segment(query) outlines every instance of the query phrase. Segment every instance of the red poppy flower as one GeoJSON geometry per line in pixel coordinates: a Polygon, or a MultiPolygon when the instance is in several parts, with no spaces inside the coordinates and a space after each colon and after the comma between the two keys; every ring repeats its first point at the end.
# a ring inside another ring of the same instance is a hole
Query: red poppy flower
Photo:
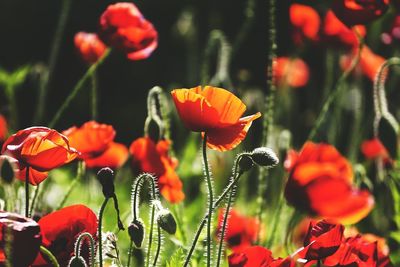
{"type": "MultiPolygon", "coordinates": [[[[229,248],[236,252],[244,249],[251,246],[255,242],[257,238],[257,233],[259,228],[259,224],[256,218],[246,217],[240,214],[235,209],[231,209],[229,213],[228,221],[228,225],[227,229],[225,233],[225,240],[229,248]]],[[[217,235],[221,230],[222,223],[224,216],[224,210],[220,209],[218,220],[218,226],[217,235]]]]}
{"type": "Polygon", "coordinates": [[[368,159],[372,159],[381,158],[385,161],[390,159],[389,153],[378,138],[372,138],[374,139],[364,141],[361,146],[361,150],[364,156],[368,159]]]}
{"type": "Polygon", "coordinates": [[[109,6],[102,15],[100,19],[100,32],[99,34],[103,41],[110,46],[114,47],[127,53],[127,57],[132,60],[138,60],[147,58],[156,49],[158,40],[158,34],[151,23],[145,19],[136,6],[132,3],[117,3],[109,6]]]}
{"type": "Polygon", "coordinates": [[[89,64],[92,64],[96,62],[102,57],[104,53],[107,48],[105,44],[98,38],[97,34],[93,33],[79,32],[75,35],[74,40],[74,42],[76,49],[79,54],[79,55],[83,60],[84,61],[89,64]]]}
{"type": "Polygon", "coordinates": [[[70,162],[78,156],[78,152],[70,146],[68,138],[54,130],[44,127],[31,127],[17,132],[17,133],[9,137],[3,145],[2,150],[2,154],[8,155],[18,160],[21,176],[16,177],[25,181],[25,168],[30,166],[29,177],[29,181],[32,185],[36,185],[43,181],[47,176],[46,172],[70,162]]]}
{"type": "Polygon", "coordinates": [[[364,24],[372,21],[381,16],[385,13],[389,6],[390,0],[334,0],[332,4],[332,9],[335,13],[338,18],[345,24],[349,26],[360,24],[364,24]]]}
{"type": "Polygon", "coordinates": [[[365,26],[360,25],[352,27],[354,28],[349,28],[340,21],[330,9],[326,14],[324,21],[323,32],[327,43],[332,43],[335,45],[343,46],[346,48],[354,48],[358,47],[359,43],[357,36],[354,31],[355,31],[362,36],[365,36],[366,32],[365,26]]]}
{"type": "Polygon", "coordinates": [[[296,254],[296,256],[301,258],[307,260],[307,262],[315,260],[320,260],[325,258],[333,254],[337,251],[341,244],[343,239],[344,226],[339,224],[332,224],[324,220],[315,223],[311,222],[309,226],[308,232],[304,240],[304,247],[299,250],[296,254]]]}
{"type": "Polygon", "coordinates": [[[108,167],[114,169],[120,168],[126,161],[128,158],[129,154],[128,150],[125,145],[119,143],[113,142],[111,142],[106,150],[99,156],[94,158],[86,159],[85,162],[87,167],[90,168],[95,169],[99,169],[104,167],[108,167]]]}
{"type": "Polygon", "coordinates": [[[274,72],[276,83],[276,85],[281,87],[288,86],[295,88],[301,87],[306,85],[309,79],[309,69],[306,63],[302,59],[298,58],[278,57],[276,60],[276,64],[274,67],[274,72]]]}
{"type": "Polygon", "coordinates": [[[38,253],[42,238],[39,225],[33,220],[22,216],[18,214],[0,211],[0,266],[6,266],[7,257],[10,256],[11,260],[12,266],[18,266],[25,267],[30,265],[34,260],[38,253]],[[11,250],[6,250],[6,245],[10,246],[11,250]],[[11,252],[11,255],[7,254],[11,252]]]}
{"type": "Polygon", "coordinates": [[[6,138],[8,133],[8,129],[7,122],[4,116],[0,114],[0,143],[2,143],[6,138]]]}
{"type": "Polygon", "coordinates": [[[79,128],[74,126],[62,132],[70,139],[70,144],[80,152],[80,158],[85,160],[95,158],[99,156],[106,151],[111,143],[114,139],[116,133],[114,129],[111,125],[104,124],[100,124],[95,121],[90,121],[85,123],[79,128]]]}
{"type": "Polygon", "coordinates": [[[132,156],[132,165],[135,170],[139,172],[145,172],[154,174],[158,179],[158,184],[161,195],[172,203],[177,203],[183,200],[185,196],[182,191],[183,185],[175,171],[178,163],[176,159],[169,157],[168,152],[170,144],[170,141],[166,140],[162,140],[155,144],[149,137],[144,137],[135,140],[130,146],[129,150],[132,156]]]}
{"type": "Polygon", "coordinates": [[[320,18],[318,13],[314,9],[309,6],[298,4],[291,4],[289,11],[290,20],[291,24],[295,27],[294,38],[297,43],[301,43],[304,37],[314,41],[318,39],[318,34],[320,27],[320,18]]]}
{"type": "Polygon", "coordinates": [[[368,191],[355,189],[352,185],[353,175],[350,163],[332,146],[327,144],[316,144],[308,141],[303,147],[294,166],[291,171],[285,190],[285,197],[292,205],[313,215],[329,219],[336,222],[347,223],[354,223],[365,217],[371,210],[374,204],[373,198],[368,191]],[[335,190],[330,189],[335,188],[335,190]]]}
{"type": "Polygon", "coordinates": [[[195,132],[207,132],[207,144],[209,148],[221,151],[231,150],[237,146],[245,137],[253,121],[261,116],[259,112],[250,116],[240,118],[245,111],[246,107],[242,101],[230,92],[225,89],[207,86],[202,90],[201,86],[189,89],[176,89],[171,92],[173,99],[179,115],[186,127],[195,132]]]}
{"type": "MultiPolygon", "coordinates": [[[[97,234],[97,218],[95,213],[87,207],[83,205],[72,205],[51,213],[41,218],[38,223],[39,223],[43,238],[42,241],[42,245],[49,249],[57,259],[61,266],[66,266],[73,253],[75,241],[80,234],[86,231],[96,238],[97,234]]],[[[35,260],[32,266],[46,266],[47,264],[43,257],[40,254],[35,260]]],[[[82,254],[88,256],[88,247],[84,246],[82,249],[82,254]]]]}
{"type": "Polygon", "coordinates": [[[282,259],[283,258],[273,259],[271,251],[263,247],[259,246],[251,246],[253,247],[248,247],[241,251],[235,252],[233,254],[229,255],[228,259],[229,267],[295,267],[295,262],[289,257],[282,259]]]}

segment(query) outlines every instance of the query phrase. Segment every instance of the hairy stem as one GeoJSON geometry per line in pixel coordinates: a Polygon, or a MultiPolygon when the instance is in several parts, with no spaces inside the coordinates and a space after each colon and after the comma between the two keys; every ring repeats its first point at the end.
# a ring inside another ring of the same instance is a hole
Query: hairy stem
{"type": "Polygon", "coordinates": [[[102,242],[102,220],[104,211],[106,206],[109,199],[110,198],[105,198],[102,205],[100,209],[99,216],[98,228],[99,246],[99,266],[102,267],[103,267],[103,259],[102,242]]]}
{"type": "Polygon", "coordinates": [[[60,267],[60,266],[56,258],[48,249],[43,246],[40,246],[40,250],[41,254],[43,254],[50,264],[54,267],[60,267]]]}

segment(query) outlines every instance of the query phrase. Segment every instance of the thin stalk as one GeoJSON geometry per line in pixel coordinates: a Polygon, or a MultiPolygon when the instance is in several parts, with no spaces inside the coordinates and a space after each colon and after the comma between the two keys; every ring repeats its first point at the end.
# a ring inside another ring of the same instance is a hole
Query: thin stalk
{"type": "Polygon", "coordinates": [[[83,76],[77,83],[71,92],[65,100],[54,116],[49,125],[50,128],[54,128],[54,127],[70,104],[75,98],[80,91],[81,91],[84,86],[83,86],[86,82],[97,69],[105,60],[110,54],[111,49],[108,49],[104,54],[96,63],[92,64],[83,76]]]}
{"type": "Polygon", "coordinates": [[[98,71],[94,70],[91,76],[92,85],[91,96],[91,116],[93,120],[97,120],[98,116],[98,81],[97,72],[98,71]]]}
{"type": "Polygon", "coordinates": [[[161,236],[161,232],[160,227],[158,224],[157,229],[158,235],[157,248],[153,263],[153,267],[155,267],[157,263],[158,258],[160,254],[161,248],[161,241],[162,243],[161,236]]]}
{"type": "Polygon", "coordinates": [[[27,166],[26,168],[25,183],[25,217],[29,217],[29,168],[31,167],[27,166]]]}
{"type": "Polygon", "coordinates": [[[146,262],[146,267],[149,267],[150,265],[150,260],[151,250],[153,238],[153,232],[155,216],[155,206],[152,204],[151,218],[150,229],[148,245],[147,249],[146,262]]]}
{"type": "MultiPolygon", "coordinates": [[[[280,218],[280,214],[283,206],[283,200],[282,198],[279,202],[278,200],[278,206],[275,210],[273,220],[272,229],[270,232],[269,238],[268,239],[266,243],[266,247],[272,247],[272,245],[275,239],[275,237],[277,233],[279,222],[281,222],[280,218]]],[[[259,223],[259,228],[261,228],[261,226],[259,223]]]]}
{"type": "Polygon", "coordinates": [[[77,174],[76,177],[69,186],[69,187],[63,198],[58,206],[56,210],[57,210],[63,207],[73,190],[76,186],[81,178],[82,177],[83,177],[85,170],[85,166],[83,161],[79,161],[81,162],[78,162],[77,174]]]}
{"type": "Polygon", "coordinates": [[[207,267],[210,267],[212,259],[211,260],[212,255],[211,246],[212,239],[211,238],[211,225],[213,209],[213,190],[212,179],[210,175],[209,166],[207,156],[207,133],[205,133],[203,139],[202,151],[203,157],[203,163],[206,177],[206,181],[208,189],[208,210],[207,231],[207,267]]]}
{"type": "Polygon", "coordinates": [[[91,234],[87,232],[80,234],[76,242],[75,249],[75,257],[78,257],[80,253],[80,248],[82,240],[85,238],[89,239],[90,245],[90,265],[88,266],[94,267],[95,265],[94,261],[95,253],[95,242],[91,234]]]}
{"type": "Polygon", "coordinates": [[[132,242],[131,240],[129,249],[128,258],[127,267],[130,267],[131,258],[133,247],[133,240],[132,242]]]}
{"type": "Polygon", "coordinates": [[[48,260],[50,264],[54,267],[60,267],[60,266],[56,258],[51,252],[52,251],[50,251],[43,246],[40,246],[40,250],[41,254],[43,254],[48,260]]]}
{"type": "Polygon", "coordinates": [[[104,200],[99,213],[98,231],[99,243],[99,266],[102,267],[103,267],[103,259],[102,242],[102,220],[104,211],[106,206],[109,199],[110,198],[105,198],[105,200],[104,200]]]}
{"type": "Polygon", "coordinates": [[[35,207],[36,201],[39,194],[40,186],[40,184],[38,184],[35,189],[34,195],[30,206],[29,216],[32,217],[33,212],[35,207]]]}
{"type": "Polygon", "coordinates": [[[40,123],[43,117],[45,110],[43,109],[47,106],[45,104],[47,93],[53,80],[55,68],[57,61],[65,29],[66,23],[68,19],[71,8],[72,0],[63,0],[61,12],[53,41],[48,63],[49,69],[47,77],[40,86],[39,93],[38,103],[34,121],[37,123],[40,123]]]}

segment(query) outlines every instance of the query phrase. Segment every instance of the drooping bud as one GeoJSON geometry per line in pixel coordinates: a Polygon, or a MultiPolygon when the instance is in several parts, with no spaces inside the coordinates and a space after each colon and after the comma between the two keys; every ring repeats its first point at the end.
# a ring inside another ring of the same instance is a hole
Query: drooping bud
{"type": "Polygon", "coordinates": [[[261,166],[270,167],[275,167],[279,162],[279,160],[277,156],[273,150],[267,147],[258,147],[252,151],[251,156],[252,160],[257,164],[261,166]]]}
{"type": "Polygon", "coordinates": [[[144,225],[141,219],[136,219],[129,225],[128,230],[129,235],[131,240],[134,244],[136,248],[141,248],[144,238],[145,233],[144,226],[144,225]]]}
{"type": "Polygon", "coordinates": [[[87,265],[84,259],[80,256],[77,257],[73,256],[75,257],[71,258],[70,263],[69,261],[68,267],[87,267],[87,265]]]}
{"type": "Polygon", "coordinates": [[[239,156],[240,158],[238,162],[239,168],[239,169],[241,172],[245,172],[249,170],[254,166],[254,162],[250,155],[248,154],[243,154],[239,156]]]}
{"type": "Polygon", "coordinates": [[[147,117],[147,118],[145,122],[145,130],[149,138],[152,140],[156,143],[158,142],[163,135],[163,123],[159,118],[158,116],[156,117],[147,117]]]}
{"type": "Polygon", "coordinates": [[[15,171],[16,167],[15,167],[18,161],[15,159],[8,156],[3,155],[1,156],[0,157],[0,176],[3,181],[9,184],[12,182],[15,176],[15,171]]]}
{"type": "Polygon", "coordinates": [[[176,222],[171,212],[167,209],[163,208],[164,209],[159,210],[157,214],[157,221],[160,227],[168,233],[171,234],[175,234],[177,227],[177,226],[176,222]]]}
{"type": "Polygon", "coordinates": [[[99,171],[97,174],[98,179],[102,186],[102,191],[105,197],[106,198],[110,198],[114,196],[115,194],[114,178],[114,174],[113,170],[107,167],[99,170],[99,171]]]}

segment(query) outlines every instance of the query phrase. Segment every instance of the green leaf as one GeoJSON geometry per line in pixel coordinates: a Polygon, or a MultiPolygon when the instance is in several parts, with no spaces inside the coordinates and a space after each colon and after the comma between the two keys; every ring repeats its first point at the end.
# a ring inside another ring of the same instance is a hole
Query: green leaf
{"type": "Polygon", "coordinates": [[[397,122],[394,122],[385,117],[382,117],[379,122],[378,129],[378,137],[379,139],[387,150],[392,158],[397,158],[398,146],[398,133],[397,131],[398,127],[397,122]]]}
{"type": "Polygon", "coordinates": [[[14,86],[18,86],[22,84],[25,80],[27,75],[29,74],[31,67],[30,65],[26,65],[19,68],[12,73],[11,73],[9,81],[14,86]]]}
{"type": "Polygon", "coordinates": [[[0,68],[0,86],[6,86],[9,79],[9,73],[5,70],[0,68]]]}
{"type": "Polygon", "coordinates": [[[182,248],[178,248],[172,256],[170,260],[167,264],[166,266],[169,267],[179,267],[183,266],[184,262],[184,256],[185,256],[183,252],[182,248]]]}

